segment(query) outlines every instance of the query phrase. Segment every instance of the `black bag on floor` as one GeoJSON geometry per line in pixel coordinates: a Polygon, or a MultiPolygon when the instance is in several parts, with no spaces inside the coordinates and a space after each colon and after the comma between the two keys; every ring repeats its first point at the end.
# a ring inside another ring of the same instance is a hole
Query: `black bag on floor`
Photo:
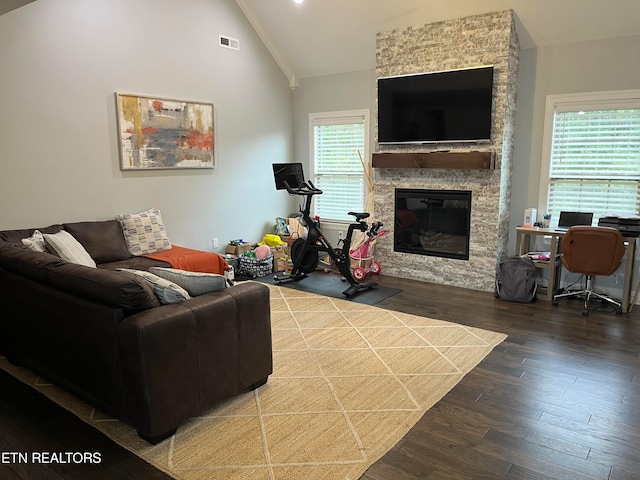
{"type": "Polygon", "coordinates": [[[512,256],[504,259],[500,262],[497,274],[496,283],[496,296],[502,300],[523,303],[529,303],[535,300],[537,288],[536,275],[536,268],[532,260],[526,257],[512,256]]]}

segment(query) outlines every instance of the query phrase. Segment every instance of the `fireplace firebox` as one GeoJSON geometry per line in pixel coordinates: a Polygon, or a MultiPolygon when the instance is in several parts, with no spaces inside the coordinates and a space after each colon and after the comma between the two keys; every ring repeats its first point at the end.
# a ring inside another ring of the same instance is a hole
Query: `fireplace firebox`
{"type": "Polygon", "coordinates": [[[395,189],[394,247],[395,251],[400,252],[465,260],[469,260],[469,240],[471,209],[471,191],[449,190],[395,189]]]}

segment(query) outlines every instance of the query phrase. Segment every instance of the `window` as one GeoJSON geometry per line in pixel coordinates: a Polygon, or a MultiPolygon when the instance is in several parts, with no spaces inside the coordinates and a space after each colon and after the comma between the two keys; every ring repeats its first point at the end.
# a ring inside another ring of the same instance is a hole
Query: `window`
{"type": "Polygon", "coordinates": [[[363,164],[368,164],[368,136],[369,115],[368,111],[345,111],[314,114],[310,114],[311,142],[311,156],[314,184],[323,191],[323,195],[314,196],[314,213],[324,221],[347,221],[352,220],[347,214],[351,211],[363,211],[365,203],[365,174],[363,164]]]}
{"type": "Polygon", "coordinates": [[[544,158],[541,177],[541,201],[546,200],[546,207],[542,210],[552,214],[552,223],[555,224],[561,210],[593,212],[595,225],[599,218],[609,213],[625,213],[638,214],[640,207],[640,91],[627,91],[577,95],[558,95],[548,97],[545,124],[544,158]]]}

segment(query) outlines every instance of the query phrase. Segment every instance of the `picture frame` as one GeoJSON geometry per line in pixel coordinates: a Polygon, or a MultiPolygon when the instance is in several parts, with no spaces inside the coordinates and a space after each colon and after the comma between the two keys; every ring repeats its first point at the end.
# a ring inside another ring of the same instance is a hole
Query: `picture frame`
{"type": "Polygon", "coordinates": [[[215,165],[215,148],[214,105],[210,103],[189,101],[116,92],[117,130],[118,134],[121,170],[198,169],[212,169],[215,165]]]}

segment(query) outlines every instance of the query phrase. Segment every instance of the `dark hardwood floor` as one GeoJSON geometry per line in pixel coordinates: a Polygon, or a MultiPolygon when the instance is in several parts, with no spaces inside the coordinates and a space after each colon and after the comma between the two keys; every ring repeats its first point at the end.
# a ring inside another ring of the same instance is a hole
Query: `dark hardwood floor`
{"type": "Polygon", "coordinates": [[[15,379],[4,371],[0,369],[0,479],[5,480],[23,479],[36,480],[58,480],[75,479],[93,480],[130,479],[169,480],[171,478],[113,442],[101,433],[30,387],[15,379]],[[72,454],[76,452],[86,452],[100,455],[99,463],[61,463],[31,460],[32,454],[72,454]],[[25,462],[18,454],[28,455],[25,462]]]}
{"type": "MultiPolygon", "coordinates": [[[[581,315],[582,308],[580,300],[565,300],[556,307],[545,301],[523,304],[501,302],[490,293],[404,280],[381,276],[380,284],[404,289],[400,293],[381,302],[378,306],[502,332],[510,337],[495,349],[447,395],[427,413],[401,441],[362,476],[361,480],[475,479],[600,479],[623,480],[640,479],[640,306],[630,314],[617,315],[608,311],[592,311],[588,318],[581,315]]],[[[96,465],[22,464],[0,462],[0,479],[169,479],[165,475],[115,444],[94,429],[0,370],[0,452],[100,452],[102,462],[96,465]]]]}
{"type": "Polygon", "coordinates": [[[549,302],[538,300],[530,305],[502,302],[489,293],[386,278],[379,283],[404,288],[402,292],[378,304],[385,308],[423,315],[506,333],[510,335],[418,422],[398,444],[363,475],[362,480],[444,479],[596,479],[627,480],[640,478],[640,313],[635,308],[630,314],[616,315],[607,306],[582,317],[582,300],[566,300],[555,307],[549,302]]]}

